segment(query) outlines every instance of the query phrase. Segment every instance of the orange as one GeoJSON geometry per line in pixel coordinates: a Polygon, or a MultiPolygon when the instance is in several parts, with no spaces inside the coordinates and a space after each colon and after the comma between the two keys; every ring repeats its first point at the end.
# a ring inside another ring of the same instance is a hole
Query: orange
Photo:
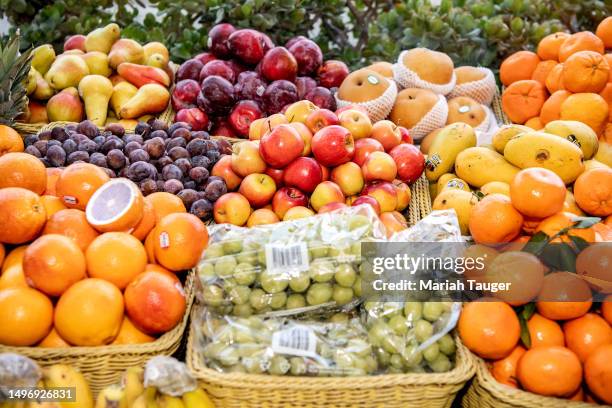
{"type": "MultiPolygon", "coordinates": [[[[517,238],[501,248],[501,251],[505,252],[520,251],[524,248],[525,244],[529,241],[531,237],[527,235],[522,235],[517,238]]],[[[523,228],[525,228],[524,225],[523,228]]]]}
{"type": "Polygon", "coordinates": [[[156,220],[155,210],[151,201],[143,200],[143,215],[141,219],[132,230],[131,234],[141,241],[143,241],[156,224],[156,220]]]}
{"type": "Polygon", "coordinates": [[[610,73],[610,67],[606,59],[601,54],[591,51],[581,51],[572,55],[565,61],[563,71],[563,82],[567,90],[574,93],[585,92],[591,92],[598,93],[602,91],[608,81],[610,73]]]}
{"type": "Polygon", "coordinates": [[[478,265],[467,267],[464,273],[465,278],[475,280],[483,283],[486,276],[486,271],[493,261],[500,253],[495,249],[484,245],[475,244],[467,247],[463,254],[463,258],[468,259],[470,258],[475,259],[480,258],[484,265],[482,268],[478,265]]]}
{"type": "Polygon", "coordinates": [[[595,33],[599,38],[603,41],[605,48],[612,48],[612,15],[602,20],[598,26],[595,33]]]}
{"type": "Polygon", "coordinates": [[[580,51],[593,51],[604,55],[605,49],[603,41],[594,34],[588,31],[584,31],[573,34],[562,43],[559,49],[559,61],[562,62],[566,61],[570,56],[580,51]]]}
{"type": "Polygon", "coordinates": [[[89,200],[96,190],[104,184],[109,181],[109,176],[100,168],[92,164],[86,163],[74,163],[65,168],[59,177],[56,184],[56,190],[57,194],[63,201],[67,207],[85,210],[89,200]]]}
{"type": "Polygon", "coordinates": [[[59,335],[69,343],[78,346],[95,346],[108,344],[118,335],[124,314],[124,305],[122,293],[112,284],[104,280],[92,278],[88,278],[74,284],[62,295],[56,305],[54,321],[55,327],[59,335]]]}
{"type": "Polygon", "coordinates": [[[508,86],[518,81],[530,79],[537,66],[541,59],[534,53],[530,51],[520,51],[511,55],[503,61],[500,67],[500,79],[504,86],[508,86]]]}
{"type": "Polygon", "coordinates": [[[592,227],[595,233],[596,238],[596,242],[612,242],[612,227],[605,225],[603,222],[599,222],[592,226],[592,227]]]}
{"type": "Polygon", "coordinates": [[[593,215],[604,217],[612,215],[612,169],[608,168],[596,168],[583,172],[576,180],[574,186],[574,196],[579,207],[587,213],[593,215]]]}
{"type": "Polygon", "coordinates": [[[507,357],[494,361],[491,366],[491,373],[496,380],[500,383],[514,388],[518,388],[518,385],[516,377],[516,370],[519,361],[526,351],[522,346],[518,345],[514,349],[507,357]]]}
{"type": "Polygon", "coordinates": [[[557,32],[548,35],[543,38],[538,45],[537,50],[537,54],[541,60],[553,60],[557,61],[559,58],[559,50],[564,41],[571,35],[565,32],[557,32]]]}
{"type": "Polygon", "coordinates": [[[4,188],[0,190],[0,242],[11,244],[21,244],[32,240],[41,232],[46,220],[46,210],[39,196],[29,190],[21,188],[4,188]]]}
{"type": "Polygon", "coordinates": [[[607,404],[612,404],[612,364],[609,363],[612,361],[612,344],[607,344],[599,347],[592,352],[584,364],[584,377],[590,391],[598,398],[607,404]]]}
{"type": "Polygon", "coordinates": [[[517,377],[522,387],[527,391],[546,396],[563,397],[567,397],[574,394],[581,385],[582,377],[582,366],[577,356],[570,350],[564,347],[556,346],[550,346],[546,347],[538,347],[528,350],[521,358],[518,363],[517,370],[517,377]]]}
{"type": "Polygon", "coordinates": [[[587,313],[592,305],[591,290],[586,282],[575,274],[568,272],[553,272],[545,276],[540,295],[536,304],[537,309],[540,314],[545,317],[552,320],[567,320],[577,318],[587,313]]]}
{"type": "MultiPolygon", "coordinates": [[[[599,94],[608,104],[609,108],[609,115],[608,120],[610,121],[612,118],[612,82],[608,82],[599,94]]],[[[605,133],[609,131],[608,130],[607,127],[605,133]]],[[[606,126],[610,126],[609,124],[606,126]]]]}
{"type": "Polygon", "coordinates": [[[579,93],[569,96],[561,105],[561,111],[560,118],[563,120],[573,120],[580,121],[590,126],[597,134],[601,134],[604,130],[609,116],[609,108],[608,104],[599,94],[593,93],[579,93]]]}
{"type": "Polygon", "coordinates": [[[171,276],[176,277],[176,275],[172,272],[164,267],[157,264],[147,264],[145,268],[145,272],[149,272],[149,271],[169,274],[171,276]]]}
{"type": "Polygon", "coordinates": [[[546,60],[538,63],[530,79],[536,80],[537,81],[544,85],[548,76],[550,73],[559,62],[552,60],[546,60]]]}
{"type": "Polygon", "coordinates": [[[502,282],[510,284],[509,290],[493,292],[493,296],[508,303],[512,306],[518,306],[526,303],[532,300],[538,295],[544,279],[544,266],[536,256],[526,252],[514,251],[510,251],[499,254],[492,262],[487,269],[486,274],[486,280],[490,282],[502,282]]]}
{"type": "Polygon", "coordinates": [[[23,265],[24,274],[29,285],[41,291],[50,296],[59,296],[73,284],[86,277],[86,265],[83,253],[74,241],[62,235],[56,234],[50,234],[42,236],[28,246],[24,254],[23,265]]]}
{"type": "Polygon", "coordinates": [[[581,251],[576,260],[576,273],[581,276],[595,289],[604,293],[612,293],[612,242],[604,242],[594,244],[581,251]]]}
{"type": "Polygon", "coordinates": [[[1,242],[0,245],[0,266],[1,268],[4,262],[5,254],[5,248],[3,244],[1,242]]]}
{"type": "Polygon", "coordinates": [[[144,244],[147,255],[148,262],[154,265],[157,261],[155,257],[155,241],[157,237],[155,230],[155,226],[149,233],[146,238],[144,244]]]}
{"type": "MultiPolygon", "coordinates": [[[[536,229],[536,232],[543,232],[550,237],[552,237],[564,230],[573,226],[579,217],[577,215],[567,212],[560,212],[542,220],[536,229]]],[[[572,228],[566,234],[559,237],[555,238],[554,242],[564,241],[565,242],[570,242],[570,238],[565,235],[570,235],[581,237],[588,242],[595,242],[595,233],[592,228],[580,229],[572,228]]]]}
{"type": "Polygon", "coordinates": [[[94,240],[87,249],[86,253],[87,269],[90,277],[102,279],[112,283],[120,289],[124,289],[136,276],[144,271],[147,263],[147,255],[143,244],[133,236],[124,232],[109,232],[101,235],[94,240]]]}
{"type": "Polygon", "coordinates": [[[8,153],[0,156],[0,188],[11,187],[20,187],[30,190],[39,195],[45,191],[47,182],[45,166],[39,159],[26,153],[14,152],[16,153],[8,153]]]}
{"type": "Polygon", "coordinates": [[[476,243],[489,244],[499,244],[511,241],[519,235],[523,221],[523,217],[512,205],[509,197],[501,194],[492,194],[486,196],[473,207],[470,213],[469,222],[469,229],[473,239],[476,243]]]}
{"type": "Polygon", "coordinates": [[[0,125],[0,156],[12,152],[24,152],[24,145],[23,140],[20,134],[13,129],[5,125],[0,125]]]}
{"type": "Polygon", "coordinates": [[[524,125],[534,130],[540,130],[544,128],[544,126],[540,118],[541,117],[535,117],[526,121],[524,125]]]}
{"type": "Polygon", "coordinates": [[[538,347],[557,346],[565,346],[565,338],[562,330],[558,323],[552,320],[548,319],[537,313],[534,313],[527,323],[527,326],[530,337],[531,344],[530,348],[538,347]]]}
{"type": "Polygon", "coordinates": [[[612,325],[612,295],[608,295],[604,300],[602,303],[601,309],[602,315],[607,322],[611,325],[612,325]]]}
{"type": "Polygon", "coordinates": [[[464,344],[473,352],[483,358],[490,359],[499,359],[508,356],[518,343],[520,332],[519,321],[513,309],[507,303],[486,299],[470,302],[464,306],[458,322],[458,330],[464,344]]]}
{"type": "Polygon", "coordinates": [[[64,170],[60,168],[46,168],[47,180],[46,190],[45,188],[44,194],[48,195],[52,195],[57,196],[56,189],[56,184],[59,177],[64,170]]]}
{"type": "Polygon", "coordinates": [[[512,122],[520,124],[525,123],[528,119],[539,116],[542,106],[548,96],[545,87],[537,81],[533,80],[522,80],[513,83],[505,89],[502,95],[502,106],[504,111],[512,122]]]}
{"type": "Polygon", "coordinates": [[[37,347],[48,348],[59,348],[70,347],[70,345],[63,339],[59,335],[55,329],[56,328],[52,328],[48,335],[42,340],[37,344],[37,347]]]}
{"type": "Polygon", "coordinates": [[[40,197],[43,204],[45,208],[47,220],[53,216],[53,215],[59,211],[67,208],[59,198],[55,196],[49,195],[44,195],[40,197]]]}
{"type": "Polygon", "coordinates": [[[0,290],[0,344],[8,346],[29,346],[36,343],[46,336],[51,328],[53,320],[53,306],[49,298],[42,293],[34,289],[27,287],[15,287],[0,290]]]}
{"type": "Polygon", "coordinates": [[[182,200],[176,196],[172,194],[165,192],[155,192],[145,197],[145,200],[149,202],[153,205],[155,211],[156,221],[157,223],[165,216],[169,214],[176,213],[185,213],[186,209],[182,200]]]}
{"type": "Polygon", "coordinates": [[[560,119],[560,114],[561,104],[572,94],[565,90],[558,90],[551,95],[546,101],[543,105],[540,114],[540,119],[544,125],[552,121],[560,119]]]}
{"type": "Polygon", "coordinates": [[[186,308],[185,294],[182,286],[176,276],[161,272],[149,271],[138,275],[127,287],[124,294],[127,314],[133,323],[142,331],[149,334],[160,334],[168,331],[175,327],[183,318],[186,308]]]}
{"type": "Polygon", "coordinates": [[[155,258],[162,266],[173,271],[178,271],[192,268],[196,265],[208,243],[208,234],[206,226],[201,220],[194,215],[183,213],[174,213],[166,216],[159,221],[155,230],[154,245],[155,258]]]}
{"type": "MultiPolygon", "coordinates": [[[[606,53],[604,56],[606,59],[609,65],[612,67],[612,53],[606,53]]],[[[612,82],[612,72],[608,81],[608,82],[612,82]]]]}
{"type": "Polygon", "coordinates": [[[94,239],[99,235],[97,231],[88,224],[84,212],[77,209],[67,209],[56,212],[47,222],[42,234],[58,234],[63,235],[73,240],[79,247],[84,252],[94,239]]]}
{"type": "Polygon", "coordinates": [[[567,212],[580,216],[584,216],[584,212],[579,208],[575,200],[575,198],[572,192],[568,190],[567,191],[565,201],[564,200],[563,212],[567,212]]]}
{"type": "Polygon", "coordinates": [[[581,386],[574,394],[566,398],[569,400],[574,401],[584,401],[585,396],[584,395],[584,390],[581,386]]]}
{"type": "Polygon", "coordinates": [[[547,90],[551,93],[564,89],[563,79],[562,74],[563,74],[564,64],[560,63],[555,66],[550,72],[546,79],[545,84],[547,90]]]}
{"type": "Polygon", "coordinates": [[[575,353],[579,357],[580,361],[584,363],[592,352],[601,345],[606,344],[612,344],[612,329],[606,321],[595,313],[588,313],[580,317],[566,322],[563,326],[567,347],[575,353]]]}
{"type": "Polygon", "coordinates": [[[106,183],[97,190],[89,200],[86,211],[87,221],[100,232],[120,231],[130,232],[139,223],[143,216],[144,208],[144,198],[138,186],[131,181],[125,178],[116,178],[106,183]]]}
{"type": "Polygon", "coordinates": [[[12,251],[7,254],[2,265],[0,277],[0,289],[11,287],[27,287],[28,285],[25,279],[23,268],[23,257],[27,246],[25,245],[13,249],[12,251]]]}
{"type": "Polygon", "coordinates": [[[144,333],[134,326],[134,325],[127,316],[125,316],[122,323],[118,334],[111,344],[115,345],[130,344],[140,344],[155,341],[155,337],[150,336],[144,333]]]}
{"type": "Polygon", "coordinates": [[[552,215],[562,210],[566,195],[566,189],[565,184],[559,176],[550,170],[543,168],[534,167],[522,170],[517,173],[510,184],[510,196],[512,204],[517,210],[527,217],[540,218],[544,218],[552,215]]]}

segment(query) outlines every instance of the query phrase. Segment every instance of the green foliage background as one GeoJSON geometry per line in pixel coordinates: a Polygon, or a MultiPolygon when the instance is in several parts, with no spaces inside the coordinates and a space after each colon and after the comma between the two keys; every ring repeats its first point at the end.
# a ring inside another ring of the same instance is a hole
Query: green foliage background
{"type": "Polygon", "coordinates": [[[154,10],[144,15],[141,0],[0,0],[0,17],[7,16],[13,31],[18,27],[22,34],[22,48],[50,42],[59,49],[65,38],[74,33],[86,33],[113,20],[124,26],[123,35],[142,41],[162,41],[168,45],[175,61],[180,62],[206,49],[208,28],[223,20],[239,27],[249,27],[264,31],[279,45],[295,35],[309,35],[321,45],[327,58],[342,59],[354,68],[369,61],[394,60],[402,49],[423,46],[443,51],[451,55],[458,65],[475,64],[496,67],[505,56],[520,49],[532,49],[543,36],[556,31],[570,31],[593,30],[601,20],[612,13],[612,0],[443,0],[439,6],[432,6],[429,0],[179,0],[150,0],[150,5],[154,10]]]}

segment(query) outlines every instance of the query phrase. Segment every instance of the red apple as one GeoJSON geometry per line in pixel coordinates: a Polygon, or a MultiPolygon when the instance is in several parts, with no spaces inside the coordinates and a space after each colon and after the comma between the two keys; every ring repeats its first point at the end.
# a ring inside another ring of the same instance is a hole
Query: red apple
{"type": "Polygon", "coordinates": [[[181,110],[195,107],[196,105],[197,98],[201,91],[201,87],[197,81],[188,79],[177,82],[175,88],[172,94],[171,101],[173,109],[177,112],[181,110]]]}
{"type": "Polygon", "coordinates": [[[176,122],[184,122],[188,123],[193,131],[209,130],[209,121],[208,117],[205,112],[204,112],[198,108],[190,108],[188,109],[183,109],[177,112],[175,119],[176,122]]]}
{"type": "Polygon", "coordinates": [[[330,172],[328,168],[324,166],[321,165],[322,177],[322,181],[328,181],[330,178],[330,172]]]}
{"type": "Polygon", "coordinates": [[[400,131],[402,142],[403,143],[414,144],[414,141],[408,129],[402,126],[398,126],[399,131],[400,131]]]}
{"type": "Polygon", "coordinates": [[[364,179],[368,182],[376,180],[381,180],[390,182],[394,180],[397,174],[397,167],[395,162],[391,156],[384,152],[372,152],[367,157],[361,169],[363,173],[364,179]]]}
{"type": "Polygon", "coordinates": [[[329,60],[324,62],[321,66],[318,71],[318,81],[320,85],[329,88],[339,87],[349,73],[349,70],[347,66],[344,62],[335,60],[329,60]]]}
{"type": "Polygon", "coordinates": [[[230,57],[231,53],[229,47],[228,39],[231,34],[236,31],[235,27],[233,25],[226,23],[222,23],[214,26],[209,30],[208,35],[208,48],[217,56],[223,58],[230,57]]]}
{"type": "Polygon", "coordinates": [[[265,208],[261,208],[254,211],[249,217],[247,221],[247,227],[251,227],[259,225],[264,225],[276,223],[280,221],[278,217],[271,209],[265,208]]]}
{"type": "Polygon", "coordinates": [[[404,182],[410,184],[416,181],[422,174],[425,168],[425,158],[419,148],[411,144],[404,143],[393,148],[389,153],[390,155],[396,163],[398,171],[398,178],[404,182]]]}
{"type": "Polygon", "coordinates": [[[311,152],[311,145],[313,136],[307,126],[302,123],[298,122],[294,122],[289,125],[292,127],[299,133],[302,138],[304,142],[304,148],[301,156],[309,156],[311,152]]]}
{"type": "Polygon", "coordinates": [[[283,221],[296,220],[294,219],[306,218],[315,215],[314,211],[309,208],[302,206],[296,206],[288,209],[283,218],[283,221]]]}
{"type": "Polygon", "coordinates": [[[288,122],[285,116],[281,113],[277,113],[267,117],[258,119],[252,122],[249,131],[249,140],[260,140],[265,133],[270,131],[274,129],[278,126],[282,124],[287,124],[288,122]]]}
{"type": "Polygon", "coordinates": [[[248,100],[244,100],[237,103],[234,107],[229,117],[230,124],[239,136],[246,137],[249,135],[250,125],[256,120],[261,118],[264,115],[259,106],[255,101],[248,100]]]}
{"type": "Polygon", "coordinates": [[[342,191],[347,196],[351,196],[360,193],[364,185],[364,180],[361,168],[355,163],[350,161],[348,162],[336,167],[331,172],[331,181],[338,184],[342,191]]]}
{"type": "Polygon", "coordinates": [[[339,120],[335,113],[327,109],[319,109],[312,112],[306,117],[305,124],[310,130],[313,134],[322,129],[328,126],[341,124],[339,120]]]}
{"type": "Polygon", "coordinates": [[[390,238],[394,234],[408,228],[408,224],[404,216],[400,212],[396,211],[389,212],[383,212],[380,216],[381,221],[384,225],[387,232],[387,237],[390,238]]]}
{"type": "Polygon", "coordinates": [[[354,141],[350,132],[344,127],[336,125],[331,125],[320,130],[313,136],[312,143],[312,151],[316,159],[324,166],[333,167],[350,161],[354,153],[354,141]]]}
{"type": "Polygon", "coordinates": [[[218,136],[222,136],[232,138],[238,137],[237,136],[232,126],[229,121],[225,118],[217,118],[214,126],[211,131],[210,130],[211,135],[218,136]]]}
{"type": "Polygon", "coordinates": [[[268,132],[261,138],[259,148],[261,156],[267,164],[275,168],[282,168],[286,166],[295,159],[301,156],[304,148],[304,142],[298,131],[289,125],[283,124],[268,132]]]}
{"type": "Polygon", "coordinates": [[[251,208],[247,199],[242,195],[238,193],[228,193],[223,195],[215,202],[213,210],[215,222],[219,224],[227,223],[239,226],[243,226],[247,221],[251,213],[251,208]]]}
{"type": "Polygon", "coordinates": [[[284,47],[278,47],[270,49],[264,56],[260,64],[260,69],[263,76],[269,81],[284,80],[295,81],[298,69],[298,64],[294,56],[284,47]]]}
{"type": "Polygon", "coordinates": [[[402,142],[402,136],[399,129],[397,125],[392,122],[388,120],[382,120],[374,124],[372,128],[371,137],[379,141],[387,152],[402,142]]]}
{"type": "Polygon", "coordinates": [[[365,114],[358,110],[345,110],[338,116],[340,123],[340,125],[348,129],[351,133],[355,141],[370,136],[373,126],[367,114],[365,114]]]}
{"type": "Polygon", "coordinates": [[[64,43],[64,51],[75,50],[73,49],[80,50],[86,52],[85,44],[86,38],[86,36],[82,35],[73,35],[69,37],[68,37],[66,41],[64,43]]]}
{"type": "Polygon", "coordinates": [[[305,123],[308,116],[313,112],[318,110],[319,108],[311,102],[307,100],[302,100],[289,105],[283,113],[287,119],[290,123],[297,122],[305,123]]]}
{"type": "Polygon", "coordinates": [[[355,141],[355,152],[352,161],[356,163],[360,168],[364,164],[369,154],[376,151],[383,152],[385,151],[381,143],[374,139],[370,138],[363,138],[355,141]]]}
{"type": "Polygon", "coordinates": [[[232,155],[223,155],[219,160],[213,167],[211,171],[211,175],[220,177],[224,179],[227,187],[228,191],[232,191],[239,187],[242,180],[242,178],[235,173],[232,169],[231,163],[232,161],[232,155]]]}
{"type": "Polygon", "coordinates": [[[244,177],[254,173],[264,173],[266,169],[266,164],[260,155],[257,143],[250,141],[245,141],[234,144],[231,158],[231,168],[239,177],[244,177]]]}
{"type": "Polygon", "coordinates": [[[313,209],[317,211],[325,205],[333,202],[344,203],[345,199],[344,195],[341,190],[339,186],[335,183],[330,181],[326,181],[321,183],[316,187],[311,196],[310,203],[313,209]]]}
{"type": "Polygon", "coordinates": [[[398,199],[396,189],[390,182],[382,181],[375,181],[367,185],[362,192],[362,195],[370,196],[376,199],[380,206],[381,212],[394,211],[397,207],[398,199]]]}
{"type": "Polygon", "coordinates": [[[337,210],[343,208],[347,208],[348,206],[347,204],[338,202],[333,202],[327,204],[323,206],[319,209],[318,214],[320,214],[337,210]]]}
{"type": "Polygon", "coordinates": [[[338,109],[335,112],[338,117],[341,113],[347,110],[357,110],[369,116],[367,109],[360,105],[356,104],[350,104],[338,109]]]}
{"type": "Polygon", "coordinates": [[[322,180],[322,173],[320,165],[313,158],[305,157],[299,157],[289,164],[284,170],[283,180],[285,185],[292,187],[295,187],[307,193],[311,193],[322,180]]]}
{"type": "Polygon", "coordinates": [[[380,215],[380,206],[377,200],[373,197],[365,195],[366,196],[362,196],[358,197],[353,201],[352,202],[351,206],[366,205],[370,205],[374,210],[377,215],[380,215]]]}
{"type": "Polygon", "coordinates": [[[306,207],[308,204],[308,197],[298,189],[293,187],[283,187],[274,194],[272,201],[272,209],[279,218],[283,219],[284,215],[291,207],[302,206],[306,207]]]}
{"type": "Polygon", "coordinates": [[[398,203],[396,209],[396,210],[401,212],[407,208],[410,202],[411,198],[411,191],[409,186],[405,183],[397,179],[392,182],[396,190],[397,195],[398,199],[398,203]]]}
{"type": "Polygon", "coordinates": [[[268,167],[265,172],[265,173],[273,179],[276,185],[277,189],[284,185],[283,177],[284,175],[284,169],[276,169],[269,167],[268,167]]]}
{"type": "Polygon", "coordinates": [[[257,208],[264,206],[270,202],[276,191],[276,185],[271,176],[265,174],[253,173],[244,178],[240,186],[239,191],[244,197],[246,197],[252,207],[257,208]]]}

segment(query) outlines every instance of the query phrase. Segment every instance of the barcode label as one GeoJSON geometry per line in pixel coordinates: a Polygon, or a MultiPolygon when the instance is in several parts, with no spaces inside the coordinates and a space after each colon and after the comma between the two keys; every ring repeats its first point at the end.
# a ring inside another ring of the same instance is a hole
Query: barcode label
{"type": "Polygon", "coordinates": [[[266,254],[266,265],[268,272],[275,273],[298,272],[309,270],[308,248],[305,242],[298,242],[300,243],[288,244],[267,244],[265,248],[266,254]]]}
{"type": "Polygon", "coordinates": [[[275,353],[299,356],[312,357],[316,357],[316,349],[317,339],[312,329],[308,327],[299,325],[296,325],[291,328],[275,332],[272,337],[272,349],[275,353]]]}

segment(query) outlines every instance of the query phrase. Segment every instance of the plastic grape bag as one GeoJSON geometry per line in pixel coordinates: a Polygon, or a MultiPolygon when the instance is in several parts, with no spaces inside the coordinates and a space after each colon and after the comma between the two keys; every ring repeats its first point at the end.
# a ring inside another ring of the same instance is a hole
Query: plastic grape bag
{"type": "Polygon", "coordinates": [[[250,228],[243,228],[225,224],[213,226],[210,231],[211,238],[210,243],[196,269],[199,279],[198,300],[218,313],[247,317],[254,314],[292,315],[312,312],[322,309],[349,309],[357,306],[361,293],[360,267],[361,263],[361,241],[382,240],[386,237],[384,226],[370,206],[363,205],[343,209],[306,218],[250,228]]]}
{"type": "Polygon", "coordinates": [[[197,388],[197,381],[190,373],[185,363],[179,361],[173,357],[161,356],[157,356],[150,359],[146,364],[144,372],[144,383],[145,387],[154,386],[161,392],[167,395],[178,397],[197,388]]]}
{"type": "Polygon", "coordinates": [[[8,390],[18,388],[35,388],[42,377],[42,371],[36,362],[25,356],[13,353],[2,353],[0,356],[0,403],[8,398],[8,390]]]}

